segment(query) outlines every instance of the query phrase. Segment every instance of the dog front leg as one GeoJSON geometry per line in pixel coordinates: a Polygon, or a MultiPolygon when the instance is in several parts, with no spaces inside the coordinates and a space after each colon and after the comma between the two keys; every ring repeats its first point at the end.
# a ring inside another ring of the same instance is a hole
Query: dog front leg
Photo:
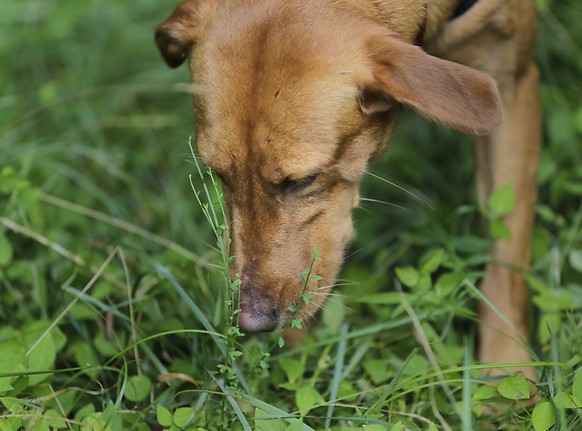
{"type": "MultiPolygon", "coordinates": [[[[484,303],[480,304],[479,352],[482,363],[500,363],[529,362],[531,358],[526,347],[529,337],[528,319],[530,312],[529,291],[523,273],[528,270],[531,256],[531,244],[537,185],[537,170],[541,141],[541,113],[538,88],[539,74],[535,65],[531,64],[510,89],[502,89],[502,98],[504,106],[504,119],[502,124],[493,134],[476,140],[477,168],[477,189],[479,197],[484,206],[493,190],[508,183],[512,185],[516,198],[515,208],[505,220],[511,232],[511,239],[496,242],[493,252],[493,261],[487,265],[487,274],[481,284],[481,292],[493,305],[496,310],[484,303]],[[498,315],[499,311],[508,323],[498,315]]],[[[530,367],[506,369],[510,373],[521,372],[535,381],[535,370],[530,367]]],[[[505,374],[499,370],[492,370],[492,374],[505,374]]]]}

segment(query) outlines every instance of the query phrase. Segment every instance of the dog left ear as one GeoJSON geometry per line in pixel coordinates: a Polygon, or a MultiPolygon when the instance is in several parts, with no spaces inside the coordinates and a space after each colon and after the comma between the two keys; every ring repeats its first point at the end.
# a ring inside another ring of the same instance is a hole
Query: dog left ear
{"type": "Polygon", "coordinates": [[[498,89],[493,79],[483,73],[465,66],[431,56],[418,47],[403,42],[391,36],[382,35],[370,38],[367,46],[371,72],[371,80],[360,84],[360,105],[363,112],[368,115],[385,111],[390,107],[393,100],[412,107],[428,118],[465,132],[477,135],[489,133],[501,123],[502,112],[498,89]]]}
{"type": "Polygon", "coordinates": [[[203,30],[210,19],[216,6],[216,0],[185,0],[179,4],[168,19],[156,29],[155,36],[155,40],[162,56],[168,65],[173,68],[180,66],[185,60],[196,41],[200,36],[203,30]]]}

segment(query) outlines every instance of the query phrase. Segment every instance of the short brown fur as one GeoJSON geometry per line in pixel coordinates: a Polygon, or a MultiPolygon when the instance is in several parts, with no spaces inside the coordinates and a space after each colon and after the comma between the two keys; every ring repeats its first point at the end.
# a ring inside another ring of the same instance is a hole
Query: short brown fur
{"type": "MultiPolygon", "coordinates": [[[[510,326],[488,307],[481,307],[480,357],[486,362],[506,362],[530,360],[521,342],[527,341],[528,292],[521,271],[528,269],[540,129],[536,69],[529,59],[536,28],[535,0],[480,0],[460,17],[451,18],[459,0],[185,0],[157,30],[155,39],[166,62],[175,68],[188,58],[194,82],[202,90],[194,95],[198,129],[197,146],[201,158],[223,178],[232,227],[234,261],[230,272],[241,275],[241,326],[247,331],[277,329],[289,320],[288,306],[298,300],[302,288],[297,274],[309,265],[313,248],[319,248],[322,259],[314,269],[323,279],[308,286],[315,296],[301,311],[307,316],[318,310],[334,283],[353,233],[351,211],[359,202],[358,185],[369,162],[387,146],[401,105],[408,105],[429,119],[477,136],[477,191],[483,203],[494,189],[508,182],[514,186],[519,203],[507,220],[514,237],[498,243],[482,287],[483,292],[506,317],[510,326]],[[423,31],[425,39],[424,50],[412,45],[423,31]]],[[[522,370],[533,378],[531,368],[522,370]]]]}

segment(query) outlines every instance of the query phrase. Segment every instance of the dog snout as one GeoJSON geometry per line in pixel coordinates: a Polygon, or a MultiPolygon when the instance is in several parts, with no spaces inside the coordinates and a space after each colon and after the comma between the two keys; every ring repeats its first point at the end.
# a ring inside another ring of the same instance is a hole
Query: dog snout
{"type": "Polygon", "coordinates": [[[267,332],[272,332],[277,328],[279,319],[279,312],[277,308],[270,308],[266,310],[259,310],[255,308],[246,311],[243,307],[239,317],[239,327],[244,333],[267,332]]]}
{"type": "Polygon", "coordinates": [[[278,327],[280,319],[280,313],[278,307],[272,298],[259,292],[256,286],[243,283],[240,293],[240,311],[238,323],[241,330],[246,333],[267,332],[272,332],[278,327]]]}

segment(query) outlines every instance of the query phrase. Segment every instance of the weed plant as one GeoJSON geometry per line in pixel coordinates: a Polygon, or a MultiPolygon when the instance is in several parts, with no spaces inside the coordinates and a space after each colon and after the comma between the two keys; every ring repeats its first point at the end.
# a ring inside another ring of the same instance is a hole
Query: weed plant
{"type": "MultiPolygon", "coordinates": [[[[293,329],[303,328],[304,341],[299,347],[286,346],[279,334],[247,337],[237,328],[239,278],[228,271],[230,244],[221,187],[211,173],[198,164],[186,142],[192,131],[190,85],[187,70],[166,71],[152,42],[152,32],[173,6],[148,0],[140,2],[8,0],[0,3],[0,370],[0,431],[11,430],[334,430],[582,430],[582,84],[582,11],[577,0],[540,0],[540,32],[535,59],[542,72],[545,137],[541,161],[532,268],[527,274],[532,293],[532,341],[527,347],[540,380],[532,383],[519,376],[484,377],[475,355],[476,305],[490,241],[482,238],[483,222],[499,239],[507,234],[502,217],[513,208],[513,191],[507,186],[496,191],[485,210],[475,205],[471,186],[473,158],[469,139],[406,113],[386,157],[373,166],[362,187],[363,202],[354,215],[358,235],[330,299],[312,323],[299,321],[301,304],[311,299],[304,293],[291,308],[293,329]]],[[[297,268],[305,288],[317,276],[308,268],[297,268]]],[[[507,371],[520,364],[500,364],[507,371]]]]}

